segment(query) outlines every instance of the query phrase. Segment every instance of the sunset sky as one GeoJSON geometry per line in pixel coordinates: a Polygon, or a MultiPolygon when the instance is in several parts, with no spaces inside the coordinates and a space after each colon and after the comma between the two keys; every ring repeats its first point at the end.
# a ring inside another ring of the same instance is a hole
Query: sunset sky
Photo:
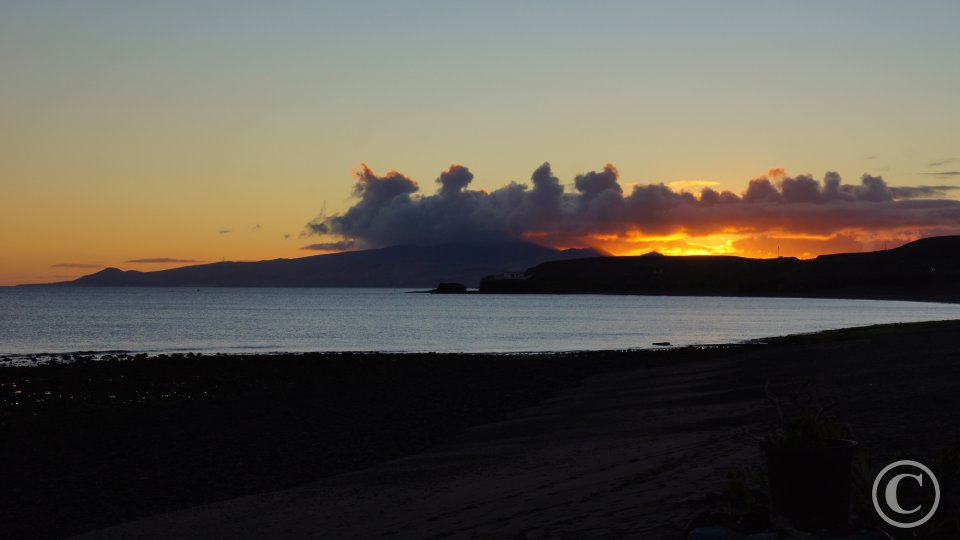
{"type": "Polygon", "coordinates": [[[469,2],[19,1],[0,1],[0,285],[66,280],[108,266],[149,271],[198,261],[251,260],[321,254],[304,246],[369,248],[395,241],[429,241],[451,215],[463,220],[435,235],[438,240],[468,239],[480,231],[566,246],[591,244],[622,255],[658,249],[667,253],[729,253],[753,256],[814,256],[819,253],[881,248],[925,235],[960,233],[960,136],[960,2],[807,1],[469,2]],[[549,208],[532,194],[534,170],[564,187],[549,208]],[[707,205],[701,189],[737,196],[707,205]],[[833,171],[842,177],[842,189],[831,193],[825,186],[833,171]],[[508,186],[512,181],[531,187],[524,194],[508,186]],[[382,192],[401,198],[374,201],[382,192]]]}

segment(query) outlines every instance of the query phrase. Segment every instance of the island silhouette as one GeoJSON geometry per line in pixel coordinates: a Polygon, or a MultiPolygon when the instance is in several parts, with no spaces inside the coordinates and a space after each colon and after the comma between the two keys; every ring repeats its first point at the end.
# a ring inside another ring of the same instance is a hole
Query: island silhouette
{"type": "Polygon", "coordinates": [[[810,260],[787,257],[759,259],[734,256],[666,256],[655,252],[639,256],[613,256],[593,248],[559,250],[527,242],[469,243],[426,245],[406,245],[306,257],[252,262],[220,262],[149,272],[110,268],[70,281],[53,284],[64,286],[362,287],[430,287],[446,283],[445,292],[461,292],[478,287],[480,293],[593,293],[616,294],[763,296],[904,299],[943,301],[960,301],[960,236],[942,236],[920,239],[892,249],[871,252],[822,255],[810,260]]]}
{"type": "Polygon", "coordinates": [[[955,301],[960,299],[960,236],[943,236],[921,239],[893,249],[871,252],[824,255],[807,260],[790,257],[759,259],[731,256],[658,256],[598,257],[546,262],[529,269],[519,275],[492,275],[481,280],[480,293],[611,293],[657,295],[779,296],[896,299],[919,299],[935,301],[955,301]]]}
{"type": "Polygon", "coordinates": [[[491,243],[466,243],[423,245],[401,245],[375,249],[351,251],[289,259],[279,259],[251,262],[222,262],[194,265],[149,272],[108,268],[74,280],[52,284],[64,286],[250,287],[422,287],[433,286],[442,281],[466,283],[475,288],[482,277],[499,272],[506,268],[526,268],[549,260],[603,256],[603,251],[589,248],[560,250],[528,242],[512,241],[491,243]]]}

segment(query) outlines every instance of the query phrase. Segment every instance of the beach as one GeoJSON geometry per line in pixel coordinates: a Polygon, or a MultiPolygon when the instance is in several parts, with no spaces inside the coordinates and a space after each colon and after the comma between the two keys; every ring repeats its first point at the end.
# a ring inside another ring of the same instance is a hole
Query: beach
{"type": "MultiPolygon", "coordinates": [[[[1,528],[9,537],[160,538],[314,538],[680,538],[687,527],[712,511],[731,470],[762,489],[762,459],[755,435],[764,432],[776,415],[764,396],[769,388],[788,389],[802,382],[834,406],[832,412],[864,449],[863,461],[873,474],[898,456],[950,466],[943,451],[960,441],[960,364],[956,343],[960,321],[876,326],[778,338],[737,346],[528,355],[366,354],[168,357],[0,369],[4,481],[1,528]]],[[[956,472],[944,471],[945,495],[939,516],[956,518],[956,472]]],[[[872,527],[878,521],[863,504],[863,486],[855,486],[854,504],[859,522],[872,527]]]]}
{"type": "Polygon", "coordinates": [[[566,540],[960,540],[960,68],[960,2],[675,2],[332,2],[0,2],[0,540],[83,539],[566,540]]]}

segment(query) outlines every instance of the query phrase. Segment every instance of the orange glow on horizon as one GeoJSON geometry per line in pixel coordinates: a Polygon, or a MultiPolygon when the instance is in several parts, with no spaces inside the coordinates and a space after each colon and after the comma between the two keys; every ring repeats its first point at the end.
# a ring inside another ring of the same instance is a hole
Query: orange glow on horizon
{"type": "Polygon", "coordinates": [[[664,255],[675,256],[726,255],[755,258],[794,257],[805,259],[833,253],[872,251],[894,248],[923,236],[915,230],[905,231],[884,231],[880,233],[869,233],[858,230],[846,230],[830,235],[821,235],[778,231],[760,232],[740,232],[729,228],[715,234],[696,236],[681,232],[657,235],[645,235],[638,231],[631,231],[621,234],[594,234],[577,237],[559,237],[550,233],[537,233],[524,235],[524,239],[560,249],[592,247],[617,256],[635,256],[655,251],[664,255]]]}
{"type": "MultiPolygon", "coordinates": [[[[924,236],[920,230],[897,230],[874,232],[847,230],[831,235],[820,235],[779,231],[738,231],[728,228],[712,234],[696,236],[683,232],[644,235],[640,230],[618,234],[597,234],[573,236],[543,231],[522,235],[525,240],[559,249],[592,247],[616,256],[637,256],[653,251],[672,256],[725,255],[755,258],[773,258],[778,255],[805,259],[831,253],[874,251],[894,248],[924,236]]],[[[125,258],[91,255],[86,257],[79,251],[73,255],[64,256],[58,264],[40,263],[0,277],[0,285],[66,281],[97,272],[110,266],[128,270],[150,271],[222,261],[254,261],[281,258],[295,258],[340,252],[336,250],[303,251],[300,239],[288,238],[283,245],[262,237],[263,244],[251,246],[250,242],[261,237],[256,231],[248,231],[246,239],[229,240],[230,235],[222,235],[222,241],[237,242],[225,249],[220,257],[208,257],[209,251],[200,245],[170,244],[154,251],[140,250],[140,254],[171,253],[187,259],[195,259],[197,263],[175,262],[132,262],[125,258]]],[[[139,253],[132,248],[129,253],[139,253]]]]}

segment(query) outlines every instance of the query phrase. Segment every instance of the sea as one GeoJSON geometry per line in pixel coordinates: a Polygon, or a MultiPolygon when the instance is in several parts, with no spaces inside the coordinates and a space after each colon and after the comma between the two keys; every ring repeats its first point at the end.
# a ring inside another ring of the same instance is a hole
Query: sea
{"type": "Polygon", "coordinates": [[[535,352],[649,348],[668,341],[673,346],[737,343],[767,337],[884,323],[960,319],[960,305],[922,302],[833,299],[597,295],[451,295],[411,294],[411,289],[173,288],[132,288],[0,287],[0,356],[11,357],[74,352],[181,353],[255,353],[327,351],[452,352],[535,352]]]}

